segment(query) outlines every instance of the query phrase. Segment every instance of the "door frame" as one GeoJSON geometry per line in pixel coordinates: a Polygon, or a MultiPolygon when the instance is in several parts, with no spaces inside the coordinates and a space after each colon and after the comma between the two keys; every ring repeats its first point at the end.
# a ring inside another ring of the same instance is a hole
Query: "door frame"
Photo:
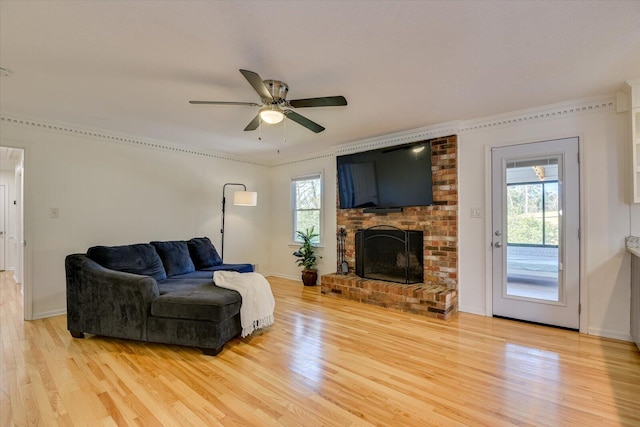
{"type": "Polygon", "coordinates": [[[25,242],[32,243],[31,229],[31,222],[29,214],[32,211],[31,206],[31,194],[28,192],[30,176],[27,172],[29,170],[30,150],[25,144],[13,139],[8,138],[0,141],[0,145],[22,150],[23,154],[22,166],[20,172],[21,179],[20,188],[14,188],[14,196],[18,206],[16,229],[16,241],[18,253],[16,255],[15,268],[21,268],[22,279],[23,315],[24,320],[33,320],[33,310],[32,265],[32,254],[31,245],[27,245],[25,242]]]}
{"type": "Polygon", "coordinates": [[[0,215],[0,232],[3,232],[0,236],[0,271],[6,270],[8,265],[7,260],[7,227],[8,221],[7,217],[9,210],[9,193],[8,188],[5,184],[0,184],[0,210],[2,211],[0,215]]]}
{"type": "Polygon", "coordinates": [[[485,236],[485,315],[493,318],[493,249],[492,220],[493,216],[492,193],[492,149],[524,144],[572,138],[578,138],[578,152],[580,166],[579,181],[579,216],[581,235],[579,243],[579,273],[580,279],[579,288],[580,298],[579,323],[579,332],[587,334],[588,328],[588,284],[585,266],[585,250],[587,242],[587,214],[584,208],[586,204],[584,188],[585,188],[585,170],[582,166],[585,158],[584,147],[584,137],[582,133],[566,135],[543,136],[521,140],[510,140],[485,146],[485,204],[487,213],[484,218],[485,236]]]}

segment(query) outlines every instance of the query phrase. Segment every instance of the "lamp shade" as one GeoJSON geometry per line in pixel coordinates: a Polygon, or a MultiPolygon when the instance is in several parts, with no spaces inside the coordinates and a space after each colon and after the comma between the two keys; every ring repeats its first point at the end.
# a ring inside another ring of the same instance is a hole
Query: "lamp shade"
{"type": "Polygon", "coordinates": [[[234,193],[233,204],[239,206],[257,206],[257,192],[243,191],[236,191],[234,193]]]}

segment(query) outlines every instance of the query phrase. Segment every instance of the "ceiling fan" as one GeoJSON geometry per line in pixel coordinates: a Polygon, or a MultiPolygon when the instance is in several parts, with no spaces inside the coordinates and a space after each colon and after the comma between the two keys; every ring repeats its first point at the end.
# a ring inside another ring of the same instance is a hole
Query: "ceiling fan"
{"type": "Polygon", "coordinates": [[[322,132],[326,128],[287,108],[299,108],[333,106],[343,106],[348,104],[344,96],[337,96],[300,99],[288,101],[286,98],[289,88],[286,83],[276,80],[263,80],[257,73],[247,70],[239,69],[242,74],[261,98],[261,103],[247,102],[205,101],[189,101],[190,104],[235,105],[243,105],[261,107],[256,116],[245,128],[245,132],[257,129],[262,121],[271,124],[279,123],[286,117],[316,133],[322,132]]]}

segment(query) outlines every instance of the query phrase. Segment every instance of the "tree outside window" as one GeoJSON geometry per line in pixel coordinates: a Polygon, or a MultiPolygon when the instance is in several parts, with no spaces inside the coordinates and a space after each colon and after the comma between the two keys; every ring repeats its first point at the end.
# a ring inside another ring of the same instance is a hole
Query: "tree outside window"
{"type": "Polygon", "coordinates": [[[507,223],[508,229],[507,233],[508,244],[517,245],[557,246],[559,226],[558,207],[559,201],[557,181],[516,184],[507,185],[507,209],[508,219],[507,223]]]}
{"type": "MultiPolygon", "coordinates": [[[[319,236],[322,234],[321,223],[322,201],[322,177],[320,173],[292,179],[293,225],[293,240],[296,242],[301,242],[301,238],[297,236],[297,231],[305,232],[305,230],[313,227],[315,231],[319,236]]],[[[312,243],[316,244],[320,244],[320,237],[316,237],[312,243]]]]}

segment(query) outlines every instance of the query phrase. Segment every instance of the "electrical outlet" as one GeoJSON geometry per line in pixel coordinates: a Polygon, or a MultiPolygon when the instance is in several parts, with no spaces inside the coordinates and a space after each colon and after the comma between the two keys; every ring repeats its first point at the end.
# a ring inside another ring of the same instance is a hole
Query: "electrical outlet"
{"type": "Polygon", "coordinates": [[[480,208],[471,208],[471,217],[474,218],[480,218],[482,217],[481,210],[480,208]]]}
{"type": "Polygon", "coordinates": [[[50,217],[53,218],[59,218],[59,211],[57,207],[53,207],[51,208],[50,209],[50,217]]]}

